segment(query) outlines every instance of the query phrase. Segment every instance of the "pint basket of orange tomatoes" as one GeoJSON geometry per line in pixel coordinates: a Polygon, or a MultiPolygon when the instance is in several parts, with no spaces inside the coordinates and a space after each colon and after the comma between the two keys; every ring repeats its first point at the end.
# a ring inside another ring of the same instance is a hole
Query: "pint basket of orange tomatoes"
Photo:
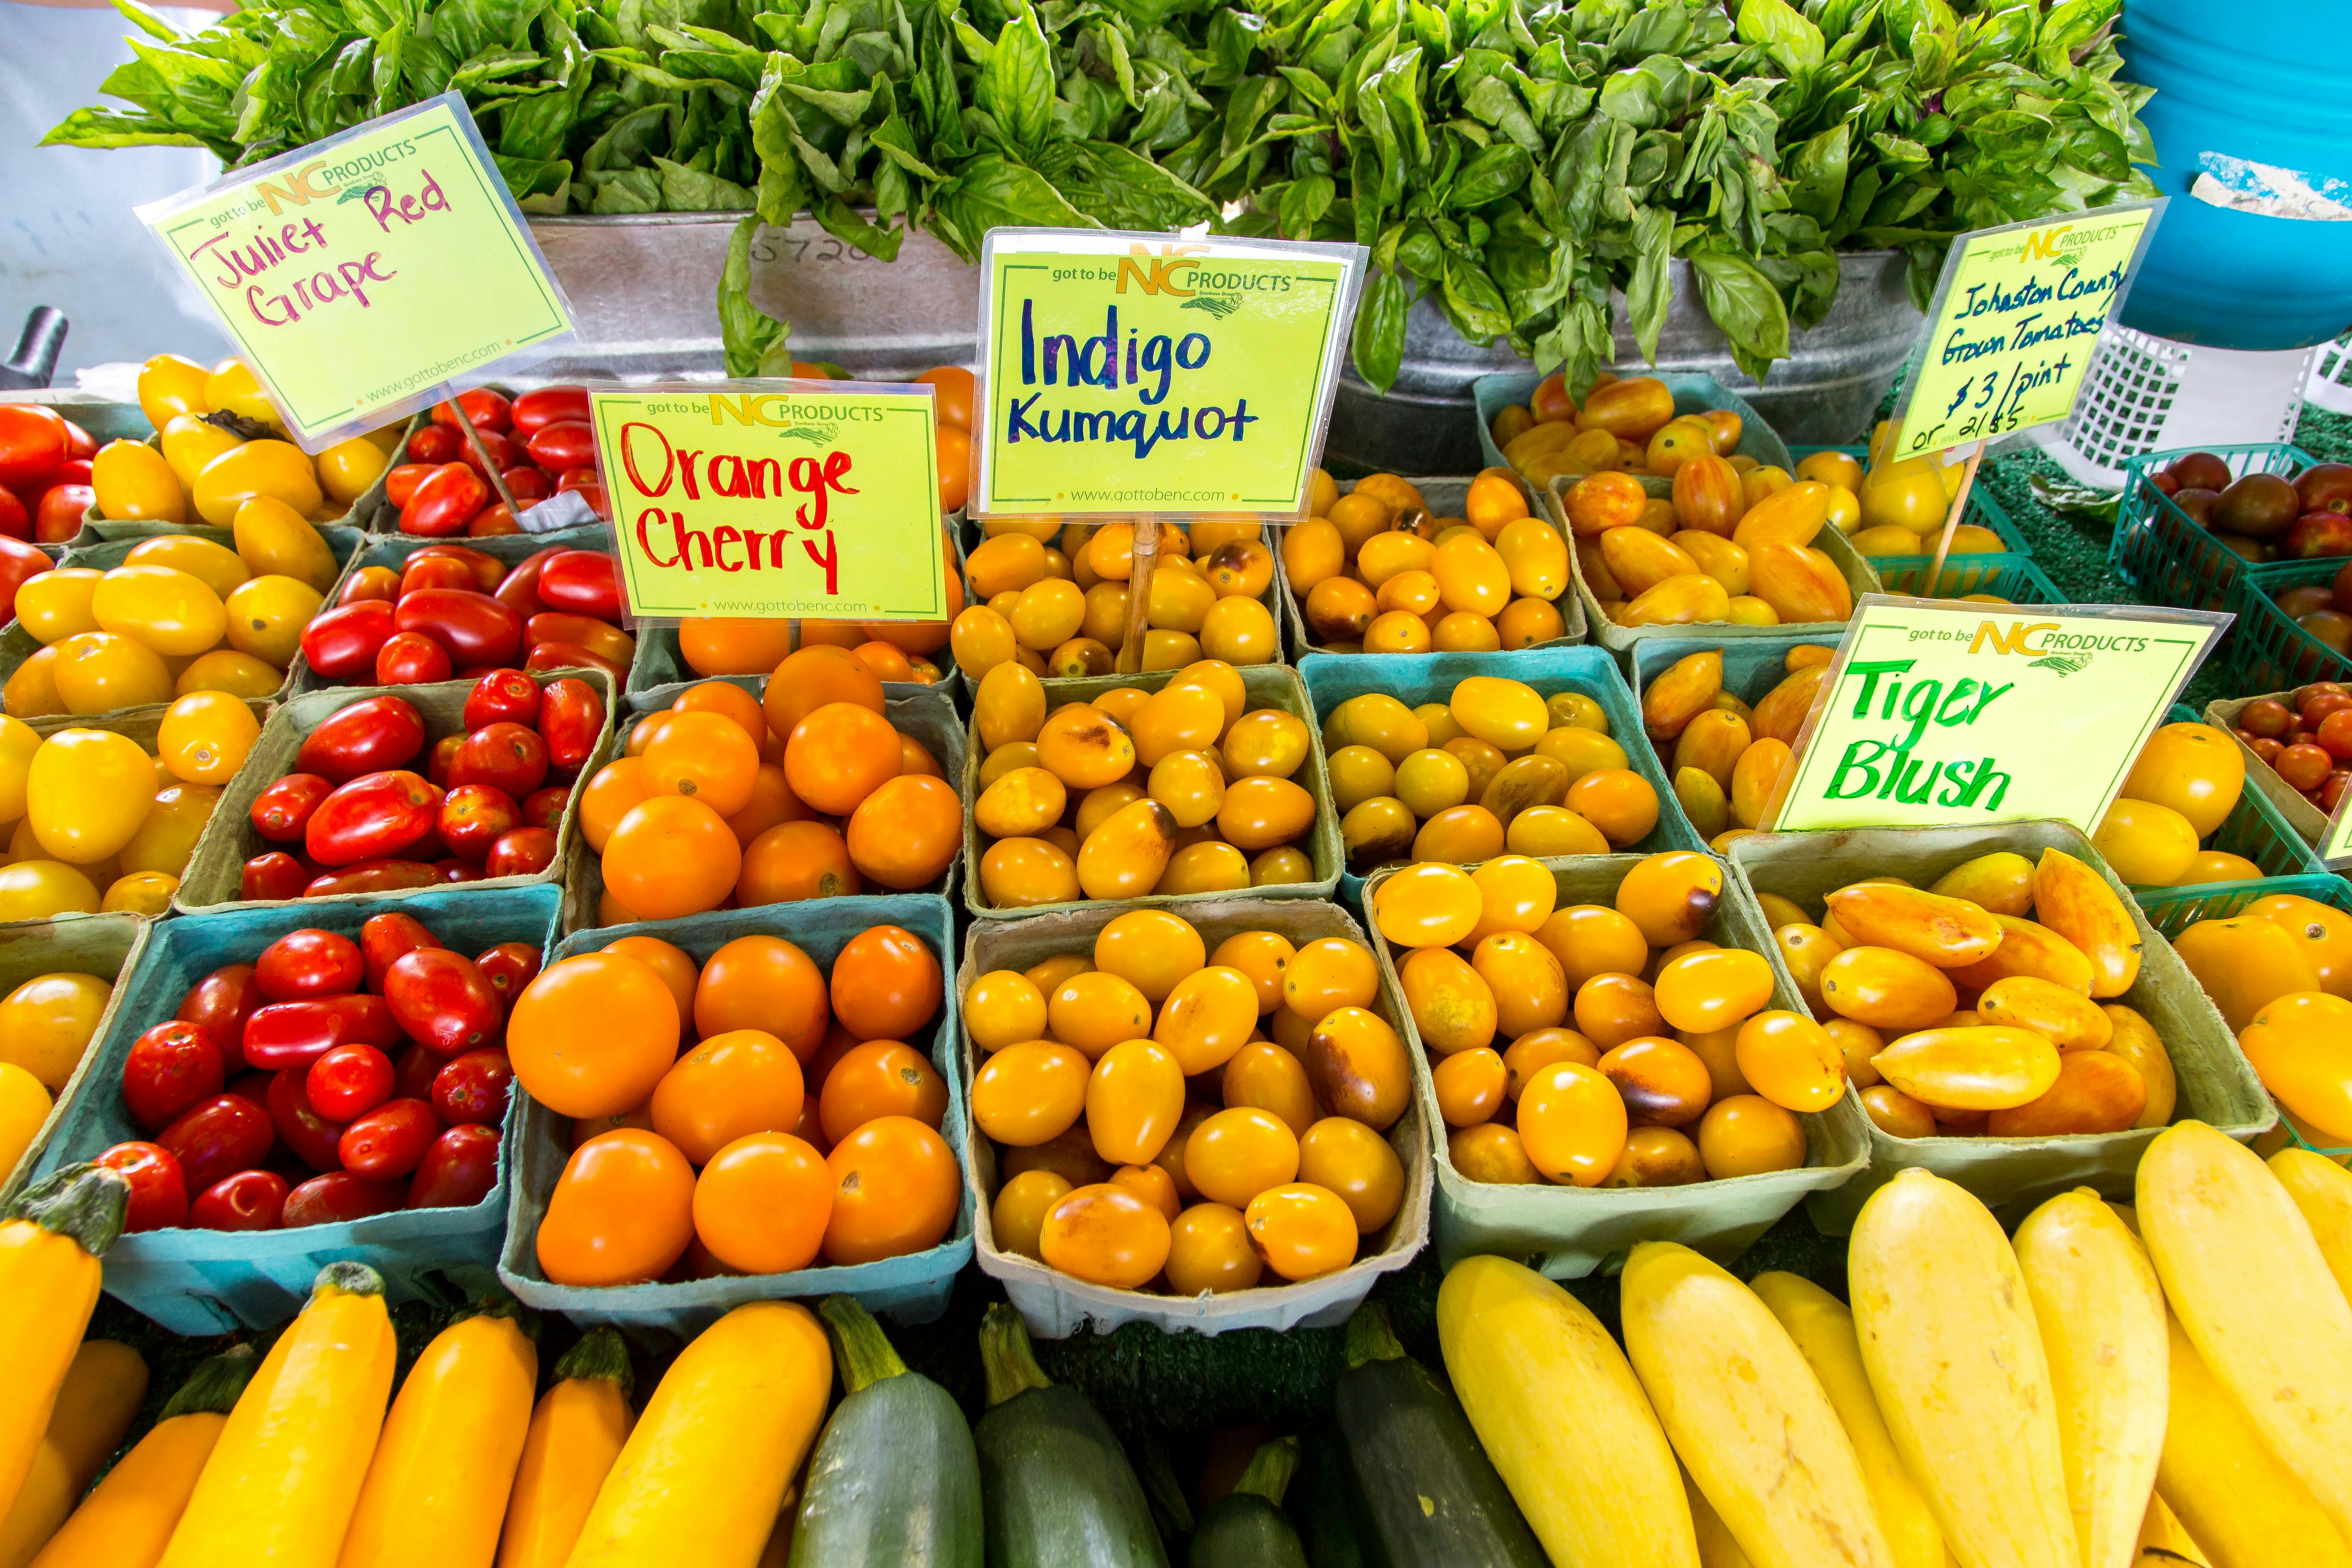
{"type": "Polygon", "coordinates": [[[2079,1185],[2126,1199],[2142,1152],[2163,1126],[2187,1117],[2245,1140],[2270,1124],[2274,1113],[2256,1075],[2186,963],[2153,928],[2093,842],[2064,822],[2019,822],[1989,826],[1743,836],[1727,849],[1732,873],[1771,925],[1773,961],[1813,1016],[1834,1034],[1870,1135],[1869,1173],[1809,1202],[1815,1224],[1843,1235],[1871,1192],[1906,1168],[1919,1166],[1960,1184],[1990,1205],[2031,1205],[2079,1185]]]}
{"type": "Polygon", "coordinates": [[[1339,832],[1308,700],[1297,671],[1283,666],[1240,668],[1209,658],[1171,672],[1042,681],[1024,666],[1009,660],[991,669],[975,690],[965,771],[967,907],[991,919],[1150,897],[1163,902],[1258,889],[1273,898],[1328,898],[1339,873],[1339,832]]]}
{"type": "Polygon", "coordinates": [[[1540,1254],[1555,1277],[1580,1277],[1635,1240],[1665,1233],[1727,1262],[1808,1194],[1843,1184],[1865,1166],[1869,1145],[1837,1046],[1768,956],[1771,932],[1717,859],[1700,851],[1541,860],[1507,855],[1471,868],[1426,861],[1375,873],[1364,895],[1385,971],[1402,999],[1407,1048],[1423,1109],[1439,1132],[1435,1228],[1442,1261],[1481,1251],[1540,1254]]]}
{"type": "Polygon", "coordinates": [[[1090,1320],[1103,1332],[1132,1320],[1199,1331],[1338,1324],[1361,1301],[1380,1274],[1402,1267],[1422,1248],[1428,1228],[1429,1162],[1423,1108],[1414,1098],[1394,999],[1360,927],[1331,903],[1222,898],[1170,908],[1095,909],[973,927],[957,981],[972,1114],[965,1163],[975,1201],[978,1258],[1037,1334],[1064,1338],[1090,1320]]]}
{"type": "Polygon", "coordinates": [[[967,1119],[954,993],[944,984],[952,919],[944,898],[917,895],[836,899],[782,920],[775,910],[732,910],[571,935],[511,1012],[507,1042],[524,1099],[518,1125],[513,1200],[499,1276],[523,1302],[592,1322],[692,1331],[746,1300],[850,1293],[870,1309],[915,1323],[939,1317],[972,1248],[972,1203],[958,1165],[967,1119]]]}
{"type": "Polygon", "coordinates": [[[1308,518],[1286,531],[1281,548],[1291,633],[1301,658],[1310,653],[1414,654],[1515,650],[1583,640],[1584,612],[1570,589],[1569,550],[1560,530],[1533,510],[1525,482],[1507,468],[1490,468],[1470,479],[1407,479],[1384,472],[1340,486],[1318,469],[1310,494],[1308,518]]]}
{"type": "Polygon", "coordinates": [[[1719,855],[1737,834],[1768,829],[1777,806],[1776,795],[1793,768],[1795,745],[1836,651],[1832,646],[1788,636],[1727,640],[1709,635],[1644,639],[1632,653],[1632,677],[1643,734],[1691,827],[1719,855]]]}
{"type": "Polygon", "coordinates": [[[952,780],[963,773],[964,728],[946,690],[885,684],[851,650],[819,645],[788,655],[771,679],[718,678],[682,687],[668,708],[624,722],[612,755],[590,778],[582,802],[581,834],[567,877],[566,931],[864,892],[949,892],[962,844],[963,803],[952,780]]]}

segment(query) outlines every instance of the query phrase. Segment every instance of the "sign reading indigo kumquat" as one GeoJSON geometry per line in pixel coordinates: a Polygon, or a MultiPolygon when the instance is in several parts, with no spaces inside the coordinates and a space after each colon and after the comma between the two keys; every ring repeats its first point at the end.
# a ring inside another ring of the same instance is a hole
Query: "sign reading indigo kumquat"
{"type": "Polygon", "coordinates": [[[939,510],[931,387],[805,381],[737,381],[590,390],[591,411],[628,611],[634,620],[709,617],[944,620],[947,562],[939,510]]]}
{"type": "Polygon", "coordinates": [[[573,332],[565,300],[480,138],[461,95],[453,91],[226,177],[212,185],[138,208],[139,214],[211,306],[268,393],[292,437],[310,450],[391,422],[550,352],[573,332]]]}
{"type": "Polygon", "coordinates": [[[1147,515],[1257,513],[1295,517],[1305,503],[1352,321],[1367,252],[1353,245],[1215,238],[1196,240],[1085,230],[996,229],[983,243],[982,342],[984,430],[976,431],[972,512],[1147,515]]]}

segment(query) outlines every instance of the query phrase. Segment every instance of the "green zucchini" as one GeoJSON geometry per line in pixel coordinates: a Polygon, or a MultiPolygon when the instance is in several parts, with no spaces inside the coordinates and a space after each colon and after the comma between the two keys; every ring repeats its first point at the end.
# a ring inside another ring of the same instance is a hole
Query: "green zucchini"
{"type": "Polygon", "coordinates": [[[1037,1365],[1019,1312],[1002,1302],[988,1307],[979,1334],[990,1407],[974,1430],[985,1510],[986,1563],[992,1568],[1166,1568],[1168,1560],[1141,1484],[1109,1426],[1079,1390],[1052,1384],[1037,1365]]]}
{"type": "Polygon", "coordinates": [[[1282,1499],[1300,1458],[1297,1438],[1284,1437],[1259,1447],[1232,1493],[1202,1510],[1190,1544],[1186,1568],[1307,1568],[1299,1535],[1281,1509],[1282,1499]]]}
{"type": "Polygon", "coordinates": [[[1347,1328],[1347,1369],[1335,1384],[1332,1431],[1343,1451],[1349,1493],[1359,1509],[1357,1532],[1366,1563],[1373,1568],[1449,1568],[1475,1563],[1485,1568],[1548,1568],[1549,1561],[1453,1395],[1402,1349],[1379,1305],[1367,1304],[1351,1318],[1347,1328]]]}
{"type": "Polygon", "coordinates": [[[879,1326],[854,1298],[835,1294],[819,1307],[835,1343],[845,1393],[824,1427],[810,1460],[787,1559],[789,1568],[981,1568],[983,1559],[981,1475],[971,1431],[955,1399],[935,1382],[907,1369],[879,1326]]]}
{"type": "Polygon", "coordinates": [[[1360,1504],[1354,1496],[1344,1445],[1328,1419],[1309,1430],[1303,1440],[1300,1467],[1286,1497],[1286,1509],[1301,1534],[1309,1568],[1366,1568],[1369,1560],[1360,1540],[1360,1504]]]}

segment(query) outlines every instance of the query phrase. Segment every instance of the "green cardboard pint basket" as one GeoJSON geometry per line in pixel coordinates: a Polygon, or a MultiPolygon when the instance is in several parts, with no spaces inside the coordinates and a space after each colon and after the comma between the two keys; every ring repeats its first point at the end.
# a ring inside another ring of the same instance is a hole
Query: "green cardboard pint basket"
{"type": "Polygon", "coordinates": [[[2230,733],[2238,745],[2245,766],[2245,790],[2261,795],[2281,818],[2306,845],[2315,847],[2324,841],[2329,818],[2284,780],[2238,736],[2238,718],[2247,704],[2266,695],[2293,708],[2291,689],[2263,692],[2210,702],[2203,712],[2204,721],[2230,733]]]}
{"type": "Polygon", "coordinates": [[[0,925],[0,997],[38,976],[61,973],[87,974],[106,981],[113,988],[86,1047],[68,1079],[52,1096],[50,1110],[12,1166],[0,1169],[0,1205],[5,1205],[28,1182],[44,1149],[91,1079],[103,1037],[129,995],[124,981],[133,972],[153,922],[133,915],[116,913],[74,917],[67,920],[0,925]]]}

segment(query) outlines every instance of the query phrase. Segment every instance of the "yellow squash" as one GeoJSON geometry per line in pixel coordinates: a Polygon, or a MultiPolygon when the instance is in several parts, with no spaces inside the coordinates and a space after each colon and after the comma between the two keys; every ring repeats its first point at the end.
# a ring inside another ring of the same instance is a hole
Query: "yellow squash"
{"type": "Polygon", "coordinates": [[[397,1348],[383,1300],[382,1278],[363,1265],[339,1261],[322,1269],[307,1305],[278,1340],[230,1415],[161,1560],[161,1568],[331,1568],[343,1539],[384,1419],[397,1348]]]}
{"type": "Polygon", "coordinates": [[[1843,1302],[1810,1280],[1783,1271],[1757,1275],[1749,1286],[1781,1323],[1819,1379],[1853,1445],[1895,1562],[1902,1568],[1942,1568],[1947,1561],[1941,1531],[1925,1498],[1895,1448],[1867,1379],[1850,1310],[1843,1302]]]}
{"type": "Polygon", "coordinates": [[[1546,1551],[1559,1568],[1696,1568],[1700,1560],[1673,1451],[1633,1372],[1605,1327],[1576,1298],[1534,1271],[1499,1258],[1480,1255],[1457,1263],[1444,1277],[1437,1301],[1438,1332],[1445,1365],[1472,1426],[1546,1551]]]}
{"type": "Polygon", "coordinates": [[[49,1424],[26,1479],[0,1525],[0,1568],[25,1568],[65,1522],[101,1467],[121,1442],[146,1389],[147,1371],[143,1359],[131,1347],[111,1341],[91,1339],[79,1347],[58,1390],[49,1424]]]}
{"type": "Polygon", "coordinates": [[[536,1350],[509,1304],[457,1321],[427,1345],[399,1390],[375,1448],[338,1559],[340,1568],[490,1568],[530,1420],[537,1373],[536,1350]]]}
{"type": "Polygon", "coordinates": [[[1869,1197],[1857,1218],[1849,1247],[1849,1288],[1863,1361],[1896,1447],[1934,1509],[1948,1549],[1964,1568],[2081,1568],[2067,1498],[2050,1375],[2032,1309],[2010,1242],[1983,1204],[1958,1185],[1916,1167],[1903,1172],[1869,1197]]]}
{"type": "Polygon", "coordinates": [[[1727,1527],[1707,1501],[1705,1495],[1685,1468],[1682,1474],[1685,1500],[1691,1512],[1701,1568],[1752,1568],[1751,1561],[1740,1548],[1727,1527]]]}
{"type": "Polygon", "coordinates": [[[2084,1568],[2131,1568],[2155,1479],[2165,1428],[2167,1364],[2163,1295],[2141,1245],[2096,1194],[2086,1188],[2059,1195],[2038,1207],[2019,1227],[2013,1242],[2050,1368],[2070,1504],[2084,1568]]]}
{"type": "Polygon", "coordinates": [[[50,1421],[55,1398],[79,1348],[100,1287],[100,1258],[121,1230],[129,1185],[117,1173],[84,1163],[62,1169],[18,1194],[0,1221],[0,1347],[5,1347],[6,1374],[0,1377],[0,1512],[11,1507],[30,1469],[50,1421]]]}
{"type": "Polygon", "coordinates": [[[1762,1300],[1729,1273],[1678,1243],[1643,1242],[1635,1246],[1621,1277],[1622,1331],[1629,1358],[1675,1449],[1747,1556],[1760,1568],[1805,1568],[1833,1562],[1853,1568],[1894,1568],[1895,1563],[1852,1444],[1806,1359],[1762,1300]]]}
{"type": "Polygon", "coordinates": [[[2210,1563],[2159,1495],[2150,1497],[2148,1510],[2140,1531],[2138,1568],[2166,1568],[2175,1559],[2194,1564],[2196,1568],[2212,1568],[2210,1563]],[[2160,1554],[2151,1558],[2150,1552],[2160,1554]]]}
{"type": "Polygon", "coordinates": [[[249,1346],[237,1346],[203,1362],[166,1405],[157,1423],[107,1475],[35,1558],[31,1568],[152,1568],[160,1557],[233,1406],[255,1367],[256,1356],[249,1346]]]}
{"type": "Polygon", "coordinates": [[[2352,1299],[2352,1173],[2327,1158],[2306,1149],[2293,1146],[2278,1150],[2266,1163],[2304,1216],[2340,1290],[2352,1299]]]}
{"type": "Polygon", "coordinates": [[[2352,1568],[2352,1548],[2311,1494],[2270,1449],[2240,1402],[2212,1374],[2177,1320],[2168,1315],[2168,1417],[2157,1485],[2159,1496],[2215,1568],[2352,1568]]]}
{"type": "Polygon", "coordinates": [[[2238,1399],[2283,1464],[2304,1483],[2341,1531],[2352,1534],[2352,1312],[2297,1205],[2256,1154],[2203,1123],[2189,1120],[2158,1133],[2143,1156],[2137,1176],[2137,1210],[2147,1248],[2173,1310],[2207,1367],[2238,1399]]]}
{"type": "Polygon", "coordinates": [[[630,1366],[625,1343],[614,1330],[601,1327],[587,1333],[556,1365],[557,1382],[540,1401],[531,1416],[499,1543],[498,1568],[562,1568],[606,1475],[620,1454],[635,1419],[629,1405],[630,1366]]]}
{"type": "Polygon", "coordinates": [[[571,1568],[753,1568],[774,1526],[784,1492],[807,1454],[825,1410],[833,1377],[828,1339],[814,1314],[798,1305],[763,1300],[735,1308],[690,1343],[666,1373],[600,1490],[569,1561],[571,1568]]]}

